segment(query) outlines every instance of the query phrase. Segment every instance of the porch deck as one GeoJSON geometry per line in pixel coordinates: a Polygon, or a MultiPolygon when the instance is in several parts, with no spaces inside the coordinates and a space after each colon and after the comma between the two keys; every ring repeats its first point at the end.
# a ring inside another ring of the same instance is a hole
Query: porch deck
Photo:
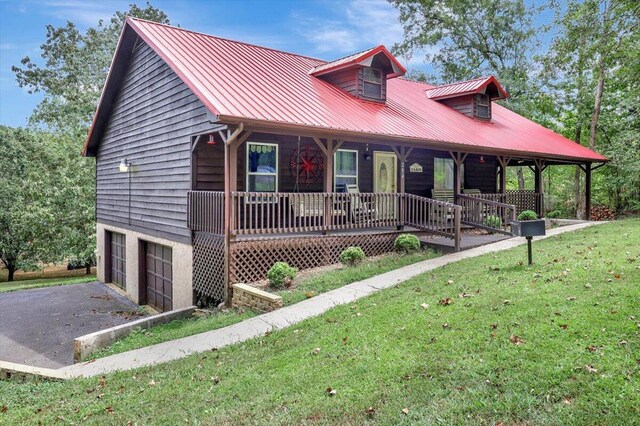
{"type": "MultiPolygon", "coordinates": [[[[468,235],[462,234],[460,240],[460,251],[466,250],[489,244],[511,238],[511,236],[500,234],[468,235]]],[[[419,239],[424,246],[446,253],[452,253],[456,251],[452,240],[450,239],[439,236],[423,236],[419,239]]]]}

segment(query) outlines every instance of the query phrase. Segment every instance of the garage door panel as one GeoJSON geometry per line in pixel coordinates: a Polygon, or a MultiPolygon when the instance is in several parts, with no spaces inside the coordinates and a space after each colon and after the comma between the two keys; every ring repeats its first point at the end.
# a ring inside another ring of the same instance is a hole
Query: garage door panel
{"type": "Polygon", "coordinates": [[[172,287],[172,248],[155,243],[145,242],[146,275],[147,303],[160,311],[172,310],[172,298],[173,294],[172,287]]]}
{"type": "Polygon", "coordinates": [[[115,284],[124,289],[126,288],[126,236],[120,233],[110,232],[109,235],[110,245],[109,249],[110,253],[110,281],[115,284]]]}

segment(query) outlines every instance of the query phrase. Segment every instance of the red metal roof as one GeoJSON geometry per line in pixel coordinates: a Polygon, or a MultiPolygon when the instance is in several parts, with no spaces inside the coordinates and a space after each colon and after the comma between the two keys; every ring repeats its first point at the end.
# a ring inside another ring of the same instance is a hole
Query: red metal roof
{"type": "Polygon", "coordinates": [[[359,64],[367,59],[379,54],[385,55],[390,61],[394,70],[394,71],[386,76],[390,78],[398,77],[405,74],[406,70],[390,52],[382,45],[360,52],[314,67],[309,74],[317,76],[342,69],[359,64]]]}
{"type": "MultiPolygon", "coordinates": [[[[321,60],[220,38],[142,20],[127,18],[126,23],[161,56],[194,92],[208,109],[223,122],[232,123],[237,122],[303,128],[329,132],[336,135],[386,139],[422,143],[427,146],[445,149],[574,161],[606,161],[606,158],[497,104],[493,105],[491,122],[483,122],[471,119],[428,97],[425,92],[435,87],[399,78],[387,80],[387,104],[359,100],[330,83],[309,74],[311,70],[327,63],[321,60]]],[[[94,133],[96,118],[87,142],[100,139],[94,133]]],[[[96,117],[105,117],[100,104],[96,117]]]]}
{"type": "Polygon", "coordinates": [[[436,86],[433,88],[426,91],[427,95],[430,99],[439,100],[465,95],[479,93],[483,93],[486,87],[491,83],[495,84],[499,94],[498,96],[494,96],[493,99],[504,99],[508,97],[507,92],[502,87],[494,76],[488,76],[465,81],[441,85],[436,86]]]}

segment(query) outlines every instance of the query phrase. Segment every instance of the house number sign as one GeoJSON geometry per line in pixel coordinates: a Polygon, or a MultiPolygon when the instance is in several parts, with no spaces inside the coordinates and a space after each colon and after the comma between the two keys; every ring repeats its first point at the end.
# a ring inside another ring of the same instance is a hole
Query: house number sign
{"type": "Polygon", "coordinates": [[[412,163],[414,164],[411,164],[409,169],[411,173],[422,173],[423,171],[423,169],[421,165],[417,163],[412,163]]]}

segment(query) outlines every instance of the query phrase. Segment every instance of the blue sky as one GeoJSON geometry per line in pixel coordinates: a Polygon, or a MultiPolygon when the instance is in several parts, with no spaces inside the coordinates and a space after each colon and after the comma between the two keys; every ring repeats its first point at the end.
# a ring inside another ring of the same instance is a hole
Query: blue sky
{"type": "MultiPolygon", "coordinates": [[[[402,40],[402,28],[397,20],[398,12],[384,0],[235,0],[153,0],[152,4],[168,13],[172,23],[196,31],[330,60],[379,44],[389,47],[402,40]]],[[[17,85],[11,66],[19,63],[24,56],[39,58],[40,46],[45,40],[47,24],[62,26],[68,19],[83,29],[96,25],[99,19],[109,19],[116,10],[128,10],[128,4],[135,3],[144,7],[145,1],[123,0],[0,0],[0,124],[22,127],[41,98],[39,94],[29,94],[17,85]]],[[[410,68],[420,68],[429,71],[430,67],[416,55],[411,62],[401,61],[410,68]]]]}

